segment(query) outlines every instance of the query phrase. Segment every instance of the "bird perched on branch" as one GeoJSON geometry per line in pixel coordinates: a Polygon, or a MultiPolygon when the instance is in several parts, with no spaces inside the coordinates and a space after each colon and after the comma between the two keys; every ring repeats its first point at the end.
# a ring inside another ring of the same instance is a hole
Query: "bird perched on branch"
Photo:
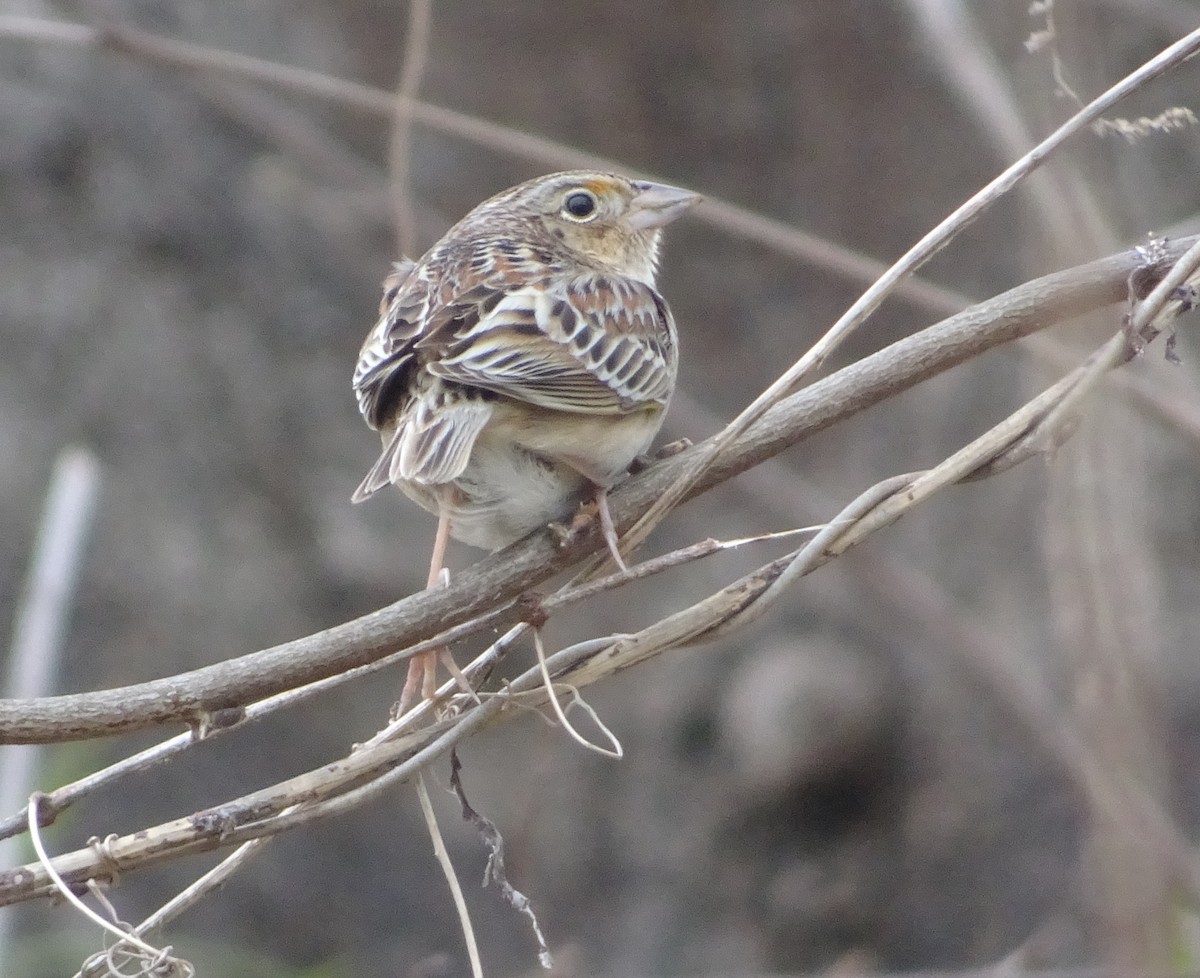
{"type": "MultiPolygon", "coordinates": [[[[677,377],[677,336],[671,313],[654,286],[662,229],[700,200],[693,192],[602,172],[572,171],[543,176],[509,189],[477,206],[417,262],[401,261],[386,281],[380,317],[362,347],[353,382],[361,414],[382,437],[383,451],[353,496],[356,502],[391,484],[440,518],[428,577],[431,587],[439,580],[448,537],[495,550],[564,515],[590,495],[614,560],[623,565],[605,495],[656,436],[677,377]]],[[[423,658],[425,695],[432,694],[437,653],[423,658]]],[[[415,659],[405,689],[412,696],[419,666],[415,659]]]]}

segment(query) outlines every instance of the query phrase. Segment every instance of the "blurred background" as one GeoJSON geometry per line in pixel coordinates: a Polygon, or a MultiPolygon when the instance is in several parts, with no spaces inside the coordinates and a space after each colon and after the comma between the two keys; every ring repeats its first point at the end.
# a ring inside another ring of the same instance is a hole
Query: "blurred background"
{"type": "MultiPolygon", "coordinates": [[[[1056,458],[948,492],[803,583],[764,622],[717,645],[670,654],[592,689],[588,698],[626,747],[623,762],[598,758],[531,716],[473,739],[462,752],[467,795],[505,833],[510,880],[530,896],[563,976],[749,975],[1088,965],[1189,966],[1195,962],[1195,902],[1136,804],[1097,805],[1089,771],[1138,787],[1188,836],[1200,815],[1200,631],[1197,345],[1185,319],[1175,368],[1154,347],[1129,369],[1153,397],[1106,385],[1056,458]]],[[[0,622],[12,622],[54,459],[66,445],[85,445],[100,461],[102,487],[57,688],[71,692],[161,677],[301,636],[375,609],[422,587],[434,520],[396,493],[353,508],[348,499],[379,447],[356,413],[349,377],[402,233],[422,252],[477,201],[550,168],[416,125],[408,142],[408,224],[399,230],[391,118],[206,72],[184,72],[113,53],[0,35],[0,622]]],[[[433,0],[420,91],[422,99],[577,147],[764,214],[875,259],[889,261],[1073,110],[1052,80],[1051,51],[1022,44],[1047,24],[1024,0],[758,0],[433,0]]],[[[410,789],[341,820],[288,835],[164,938],[209,976],[466,975],[459,925],[410,789]]],[[[645,552],[825,520],[878,478],[933,465],[1022,403],[1120,326],[1120,309],[1056,332],[1058,347],[1001,349],[862,414],[676,512],[645,552]]],[[[867,283],[727,230],[704,209],[670,229],[660,281],[683,337],[682,386],[663,438],[708,436],[817,339],[867,283]]],[[[1087,136],[961,236],[923,274],[972,299],[1144,240],[1147,232],[1194,233],[1200,226],[1200,137],[1188,130],[1135,144],[1087,136]]],[[[399,672],[357,683],[92,798],[48,833],[54,851],[186,814],[334,759],[382,725],[402,679],[399,672]]],[[[411,7],[377,0],[6,2],[4,11],[87,24],[108,21],[394,90],[401,76],[411,7]]],[[[1066,78],[1086,101],[1200,22],[1193,0],[1061,0],[1053,15],[1066,78]]],[[[646,624],[718,588],[776,553],[765,546],[714,558],[554,619],[548,645],[646,624]]],[[[492,976],[540,973],[527,923],[477,883],[487,856],[438,774],[433,793],[492,976]]],[[[68,975],[98,939],[70,910],[43,904],[14,910],[14,976],[68,975]]],[[[211,855],[124,877],[113,896],[125,920],[140,920],[216,860],[211,855]]],[[[945,310],[895,298],[838,355],[842,364],[941,318],[945,310]]],[[[39,782],[48,789],[159,738],[143,736],[53,748],[39,782]]],[[[1200,68],[1188,64],[1121,107],[1132,118],[1194,100],[1200,68]]],[[[452,567],[479,555],[455,545],[452,567]]]]}

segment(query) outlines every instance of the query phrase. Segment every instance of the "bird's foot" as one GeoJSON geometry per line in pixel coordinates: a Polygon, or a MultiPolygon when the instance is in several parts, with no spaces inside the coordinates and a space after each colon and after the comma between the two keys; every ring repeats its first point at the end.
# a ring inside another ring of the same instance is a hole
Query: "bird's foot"
{"type": "Polygon", "coordinates": [[[595,496],[591,499],[583,501],[569,522],[551,522],[548,527],[560,549],[564,549],[572,544],[583,534],[589,532],[594,522],[598,519],[601,531],[611,557],[622,572],[627,572],[628,568],[619,549],[617,535],[607,503],[607,489],[597,488],[595,496]]]}
{"type": "Polygon", "coordinates": [[[693,443],[688,437],[680,438],[661,446],[655,451],[641,454],[635,457],[629,468],[630,474],[636,474],[651,466],[654,462],[671,458],[692,447],[693,443]]]}

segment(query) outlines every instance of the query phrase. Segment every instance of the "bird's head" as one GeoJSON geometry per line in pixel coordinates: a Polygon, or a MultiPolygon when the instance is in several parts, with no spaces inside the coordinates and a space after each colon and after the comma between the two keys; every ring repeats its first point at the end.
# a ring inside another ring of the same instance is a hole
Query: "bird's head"
{"type": "Polygon", "coordinates": [[[653,285],[662,229],[702,199],[697,193],[662,184],[633,180],[615,174],[580,170],[556,173],[523,183],[481,205],[479,210],[504,211],[535,226],[579,256],[585,264],[599,266],[653,285]]]}

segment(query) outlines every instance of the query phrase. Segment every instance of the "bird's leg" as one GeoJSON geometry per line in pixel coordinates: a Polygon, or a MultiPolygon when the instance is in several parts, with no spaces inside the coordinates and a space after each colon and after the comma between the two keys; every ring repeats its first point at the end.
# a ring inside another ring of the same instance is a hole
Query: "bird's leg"
{"type": "Polygon", "coordinates": [[[394,709],[393,717],[398,718],[407,712],[415,697],[423,670],[425,652],[410,659],[406,679],[399,700],[394,709]]]}
{"type": "MultiPolygon", "coordinates": [[[[437,681],[436,673],[438,660],[442,661],[465,692],[473,693],[466,678],[453,660],[448,647],[442,646],[413,657],[410,661],[406,678],[397,709],[398,715],[402,715],[415,699],[418,687],[424,699],[432,699],[436,693],[437,681]]],[[[439,520],[432,552],[426,589],[444,586],[443,581],[448,579],[448,573],[443,566],[450,536],[451,522],[448,514],[444,510],[439,513],[439,520]]]]}
{"type": "Polygon", "coordinates": [[[426,588],[431,589],[442,584],[442,572],[444,568],[445,555],[450,537],[451,522],[447,513],[443,510],[439,514],[439,520],[434,542],[426,588]]]}
{"type": "MultiPolygon", "coordinates": [[[[448,573],[443,575],[445,556],[450,536],[450,518],[443,508],[439,514],[439,519],[432,552],[426,589],[443,586],[443,576],[448,581],[448,573]]],[[[423,655],[423,671],[422,694],[425,699],[432,699],[436,691],[436,667],[439,659],[452,661],[448,647],[442,646],[423,655]]],[[[456,667],[451,672],[458,672],[456,667]]],[[[466,681],[460,678],[461,683],[466,681]]]]}

